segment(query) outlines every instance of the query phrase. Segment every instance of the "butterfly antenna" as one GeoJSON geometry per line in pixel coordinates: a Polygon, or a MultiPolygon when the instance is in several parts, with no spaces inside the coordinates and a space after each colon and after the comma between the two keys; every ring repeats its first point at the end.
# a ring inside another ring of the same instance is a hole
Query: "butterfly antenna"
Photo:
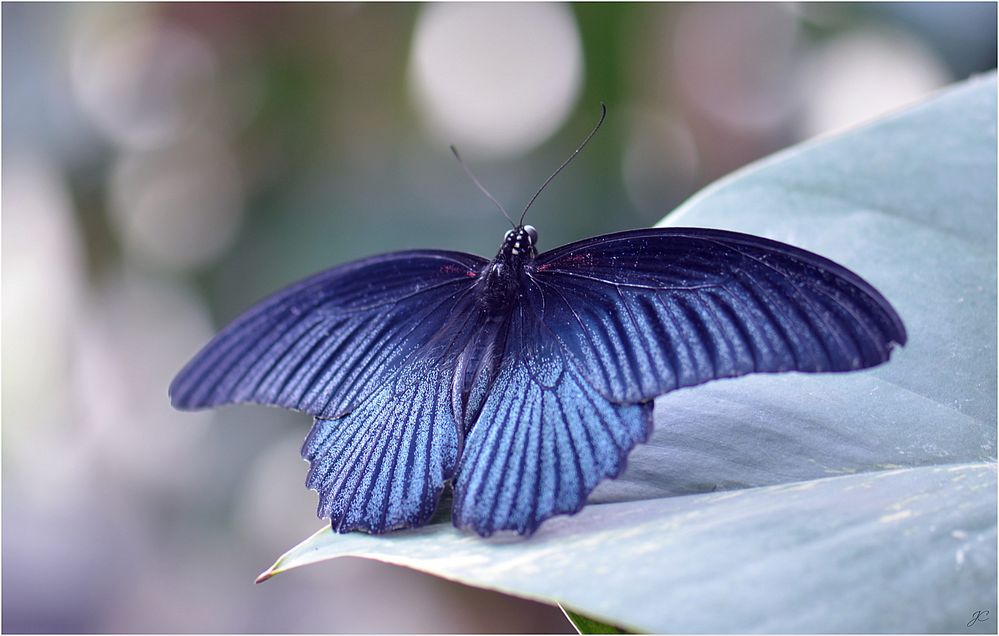
{"type": "Polygon", "coordinates": [[[587,144],[600,128],[604,121],[607,111],[606,105],[602,102],[600,102],[601,113],[597,123],[587,136],[571,155],[555,170],[542,185],[530,200],[524,209],[520,219],[519,225],[522,225],[527,212],[541,193],[549,184],[580,152],[587,144]]]}
{"type": "Polygon", "coordinates": [[[450,148],[455,157],[468,176],[478,188],[488,199],[494,203],[504,216],[516,230],[516,225],[506,210],[498,200],[489,193],[486,189],[479,181],[464,162],[455,146],[451,144],[450,148]]]}

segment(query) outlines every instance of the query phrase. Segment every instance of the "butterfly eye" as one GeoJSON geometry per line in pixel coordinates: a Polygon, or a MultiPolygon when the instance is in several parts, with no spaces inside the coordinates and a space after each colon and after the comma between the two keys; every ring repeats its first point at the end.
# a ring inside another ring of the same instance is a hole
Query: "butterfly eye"
{"type": "Polygon", "coordinates": [[[513,234],[513,230],[510,230],[505,233],[504,241],[509,241],[511,238],[513,234]]]}
{"type": "Polygon", "coordinates": [[[531,225],[525,225],[523,229],[526,231],[530,239],[531,245],[537,245],[538,233],[535,227],[531,225]]]}

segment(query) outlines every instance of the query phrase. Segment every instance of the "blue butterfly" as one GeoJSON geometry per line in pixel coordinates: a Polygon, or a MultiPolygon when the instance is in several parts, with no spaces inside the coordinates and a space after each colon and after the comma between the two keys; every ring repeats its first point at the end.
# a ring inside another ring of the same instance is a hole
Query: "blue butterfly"
{"type": "Polygon", "coordinates": [[[508,232],[493,260],[454,251],[420,250],[390,253],[341,265],[303,280],[259,303],[223,330],[177,375],[169,390],[175,408],[194,409],[241,402],[275,405],[308,413],[316,418],[301,453],[310,463],[306,485],[319,493],[318,516],[330,519],[333,530],[378,533],[427,524],[448,481],[453,489],[452,523],[485,536],[504,529],[530,535],[549,517],[578,512],[599,482],[622,473],[629,452],[652,434],[653,398],[680,388],[751,373],[851,371],[885,363],[893,346],[906,343],[905,327],[885,297],[857,275],[821,256],[765,238],[719,230],[690,228],[645,229],[598,236],[538,254],[538,231],[521,220],[508,232]]]}

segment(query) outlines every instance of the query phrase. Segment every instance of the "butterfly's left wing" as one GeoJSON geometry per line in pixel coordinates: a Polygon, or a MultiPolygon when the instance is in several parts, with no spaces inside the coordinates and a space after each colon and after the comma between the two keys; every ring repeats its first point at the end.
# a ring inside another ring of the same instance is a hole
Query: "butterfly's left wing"
{"type": "Polygon", "coordinates": [[[887,361],[893,346],[907,341],[902,321],[885,298],[862,278],[822,256],[765,238],[720,230],[696,228],[665,228],[624,232],[584,240],[538,255],[531,278],[540,291],[541,320],[567,353],[581,366],[588,381],[605,397],[619,403],[641,402],[676,389],[726,377],[787,371],[836,372],[867,368],[887,361]]]}

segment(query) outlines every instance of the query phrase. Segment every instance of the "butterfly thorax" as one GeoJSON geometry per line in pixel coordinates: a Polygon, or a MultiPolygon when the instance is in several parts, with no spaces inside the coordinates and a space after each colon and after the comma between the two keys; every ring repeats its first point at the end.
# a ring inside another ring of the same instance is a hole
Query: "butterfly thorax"
{"type": "Polygon", "coordinates": [[[520,287],[520,281],[525,265],[529,264],[536,256],[537,231],[533,226],[527,225],[508,231],[497,255],[482,271],[478,288],[478,301],[488,314],[499,314],[508,310],[516,301],[520,287]]]}

